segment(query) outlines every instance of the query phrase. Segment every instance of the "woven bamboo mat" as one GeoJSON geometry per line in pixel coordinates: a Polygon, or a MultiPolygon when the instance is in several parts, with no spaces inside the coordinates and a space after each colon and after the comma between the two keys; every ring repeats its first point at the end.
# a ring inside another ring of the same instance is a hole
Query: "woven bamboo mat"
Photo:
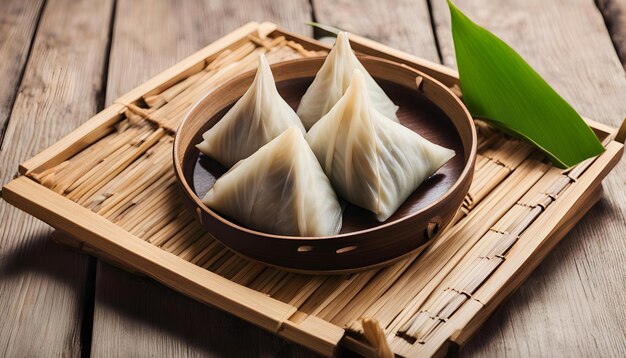
{"type": "MultiPolygon", "coordinates": [[[[265,53],[270,63],[296,58],[321,55],[326,52],[278,35],[264,37],[249,35],[246,39],[206,60],[198,71],[170,82],[132,102],[118,102],[118,118],[90,144],[66,160],[43,170],[30,171],[27,175],[42,185],[103,217],[137,237],[157,247],[240,285],[246,286],[340,327],[357,337],[362,331],[360,317],[374,317],[379,323],[392,350],[399,355],[433,354],[452,336],[474,318],[479,310],[500,291],[511,275],[506,275],[498,282],[494,274],[507,260],[522,265],[544,243],[547,233],[536,229],[542,220],[550,220],[551,208],[585,172],[594,161],[589,160],[566,172],[547,165],[542,156],[525,143],[502,135],[479,122],[479,152],[473,183],[464,203],[451,225],[421,255],[414,254],[388,267],[349,275],[317,276],[290,273],[249,261],[234,254],[206,233],[183,206],[171,162],[173,135],[186,110],[205,93],[234,75],[255,68],[259,54],[265,53]]],[[[78,245],[80,238],[56,237],[67,244],[78,245]]],[[[594,201],[589,195],[580,208],[582,214],[594,201]]],[[[105,252],[97,252],[101,256],[114,262],[116,258],[105,252]]],[[[604,132],[605,145],[611,139],[604,132]]]]}

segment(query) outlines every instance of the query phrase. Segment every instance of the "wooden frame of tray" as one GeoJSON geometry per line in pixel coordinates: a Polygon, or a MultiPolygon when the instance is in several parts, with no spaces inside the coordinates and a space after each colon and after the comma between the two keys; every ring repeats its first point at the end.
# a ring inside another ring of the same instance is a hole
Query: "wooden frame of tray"
{"type": "MultiPolygon", "coordinates": [[[[500,303],[517,288],[546,255],[599,198],[601,182],[621,157],[623,144],[613,139],[618,131],[599,123],[588,121],[607,149],[604,153],[564,172],[549,165],[530,147],[479,124],[479,150],[474,183],[452,223],[421,255],[414,254],[390,267],[347,276],[311,276],[291,274],[250,262],[231,253],[201,232],[176,198],[171,158],[171,137],[183,111],[208,89],[234,74],[250,69],[262,51],[271,61],[318,55],[329,47],[309,38],[294,35],[270,23],[249,23],[205,48],[128,93],[51,147],[20,165],[20,176],[3,186],[2,195],[6,201],[60,229],[54,236],[56,240],[152,278],[186,295],[229,312],[260,327],[325,355],[332,355],[340,345],[371,357],[385,347],[402,356],[439,354],[465,343],[500,303]],[[375,318],[381,326],[361,325],[361,317],[375,318]]],[[[404,63],[439,80],[461,95],[455,71],[359,37],[350,37],[355,51],[404,63]]],[[[623,130],[617,137],[623,140],[623,130]]]]}

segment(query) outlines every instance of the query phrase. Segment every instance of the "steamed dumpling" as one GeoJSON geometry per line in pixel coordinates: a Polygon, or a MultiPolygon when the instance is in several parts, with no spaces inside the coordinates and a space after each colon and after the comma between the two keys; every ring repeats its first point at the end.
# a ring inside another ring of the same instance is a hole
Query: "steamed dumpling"
{"type": "Polygon", "coordinates": [[[349,87],[344,95],[329,112],[312,127],[306,136],[308,142],[338,194],[350,202],[376,214],[378,220],[382,222],[390,217],[420,184],[454,156],[455,152],[430,142],[404,126],[387,118],[373,106],[373,101],[367,94],[367,83],[363,74],[359,70],[355,70],[349,87]]]}
{"type": "Polygon", "coordinates": [[[255,79],[249,89],[225,115],[222,119],[203,135],[204,141],[197,145],[198,150],[213,158],[225,166],[230,167],[239,161],[251,155],[264,145],[285,131],[288,127],[295,127],[304,134],[305,130],[297,115],[278,93],[269,65],[262,54],[259,59],[259,64],[255,79]]]}
{"type": "Polygon", "coordinates": [[[302,98],[297,111],[299,117],[307,130],[309,129],[336,104],[343,95],[350,84],[353,71],[358,68],[363,74],[366,87],[374,107],[386,117],[398,122],[396,112],[398,108],[369,74],[354,54],[350,46],[346,32],[340,32],[334,46],[308,89],[302,98]]]}
{"type": "Polygon", "coordinates": [[[300,131],[295,128],[289,128],[282,134],[264,146],[251,156],[239,162],[225,174],[216,181],[212,189],[203,197],[203,202],[209,207],[230,216],[250,228],[268,233],[293,236],[325,236],[337,234],[341,230],[342,220],[342,212],[335,193],[323,171],[300,131]]]}

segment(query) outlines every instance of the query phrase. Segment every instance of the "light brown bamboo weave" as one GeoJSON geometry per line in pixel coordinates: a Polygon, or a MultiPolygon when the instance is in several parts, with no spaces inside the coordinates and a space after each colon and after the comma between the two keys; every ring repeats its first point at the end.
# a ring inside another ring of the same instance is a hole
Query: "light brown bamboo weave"
{"type": "MultiPolygon", "coordinates": [[[[136,236],[187,261],[288,304],[307,314],[311,314],[347,330],[357,336],[362,332],[361,317],[373,317],[378,321],[393,352],[401,355],[434,354],[448,337],[472,319],[483,304],[497,292],[488,280],[506,260],[525,261],[541,242],[529,228],[549,212],[569,186],[581,176],[594,160],[586,161],[567,173],[548,165],[538,153],[525,143],[502,135],[479,122],[479,152],[473,184],[452,225],[430,246],[418,256],[413,255],[388,267],[350,275],[316,276],[289,273],[246,260],[232,253],[203,231],[183,206],[171,163],[173,134],[188,108],[206,92],[234,75],[255,68],[258,56],[264,52],[270,63],[325,53],[318,48],[311,50],[284,36],[265,37],[251,34],[246,40],[206,60],[201,69],[130,102],[119,101],[119,119],[97,140],[65,161],[43,170],[28,172],[28,176],[41,184],[105,218],[136,236]]],[[[115,257],[100,254],[115,262],[115,257]]]]}

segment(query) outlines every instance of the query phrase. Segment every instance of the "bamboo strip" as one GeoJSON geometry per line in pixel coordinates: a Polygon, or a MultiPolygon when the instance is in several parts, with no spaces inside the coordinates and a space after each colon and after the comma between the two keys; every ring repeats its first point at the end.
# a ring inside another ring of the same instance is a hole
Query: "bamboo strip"
{"type": "Polygon", "coordinates": [[[390,358],[395,357],[393,353],[387,342],[385,335],[378,322],[376,319],[362,319],[362,323],[364,334],[363,334],[366,339],[376,350],[376,356],[380,358],[390,358]]]}
{"type": "Polygon", "coordinates": [[[399,336],[390,337],[392,338],[387,337],[391,350],[395,353],[396,352],[401,352],[400,355],[402,357],[408,357],[408,355],[404,354],[405,355],[401,354],[408,351],[410,351],[413,346],[414,345],[410,343],[405,339],[399,336]]]}
{"type": "Polygon", "coordinates": [[[230,278],[230,280],[237,283],[241,285],[247,286],[251,282],[267,267],[264,265],[252,262],[248,262],[245,267],[230,278]]]}
{"type": "Polygon", "coordinates": [[[214,252],[210,255],[208,255],[206,261],[202,262],[200,266],[211,271],[213,267],[219,266],[219,264],[228,258],[232,253],[222,247],[216,247],[214,252]]]}
{"type": "Polygon", "coordinates": [[[359,295],[361,291],[370,280],[376,275],[377,271],[375,270],[369,270],[355,276],[348,286],[336,296],[331,305],[327,305],[320,310],[317,316],[328,321],[332,321],[334,317],[340,313],[349,302],[359,295]]]}
{"type": "Polygon", "coordinates": [[[127,222],[145,213],[150,213],[156,210],[162,210],[159,206],[150,206],[164,196],[170,196],[176,194],[175,179],[172,172],[166,172],[163,176],[149,186],[142,192],[133,197],[128,201],[134,204],[123,216],[116,217],[114,221],[127,222]]]}
{"type": "Polygon", "coordinates": [[[122,201],[120,205],[115,205],[109,210],[101,214],[102,215],[114,222],[123,222],[134,215],[139,215],[143,212],[136,208],[142,204],[146,200],[159,197],[163,191],[168,190],[168,185],[171,185],[172,177],[168,175],[164,175],[141,192],[136,195],[132,195],[126,198],[126,201],[122,201]]]}
{"type": "Polygon", "coordinates": [[[90,148],[99,153],[101,153],[99,158],[96,154],[90,160],[85,160],[82,164],[86,170],[86,172],[75,170],[78,174],[75,178],[71,176],[65,179],[67,183],[62,193],[69,193],[98,173],[98,169],[105,165],[105,159],[122,152],[125,147],[131,147],[143,138],[147,137],[153,131],[147,127],[140,131],[124,130],[125,135],[119,136],[113,136],[111,142],[105,143],[105,147],[96,147],[90,148]]]}
{"type": "MultiPolygon", "coordinates": [[[[142,229],[144,230],[139,233],[140,237],[147,239],[151,238],[157,232],[165,228],[169,222],[179,222],[177,219],[185,215],[186,213],[184,209],[181,204],[181,207],[176,210],[172,210],[170,214],[166,216],[173,219],[168,220],[164,220],[153,225],[151,227],[147,226],[142,229]]],[[[198,230],[200,234],[205,235],[204,230],[198,230]]]]}
{"type": "Polygon", "coordinates": [[[112,132],[115,123],[121,119],[124,107],[118,104],[112,104],[87,121],[63,138],[35,156],[24,162],[19,165],[19,173],[23,175],[30,175],[34,173],[41,172],[49,168],[56,166],[71,157],[82,151],[92,143],[95,143],[112,132]]]}
{"type": "Polygon", "coordinates": [[[323,285],[323,283],[329,278],[321,276],[316,276],[309,279],[298,292],[298,293],[291,298],[288,302],[291,305],[295,307],[301,307],[312,294],[323,285]]]}
{"type": "Polygon", "coordinates": [[[120,220],[117,223],[128,230],[131,230],[140,225],[143,219],[142,215],[147,211],[152,213],[157,212],[163,212],[163,210],[154,210],[157,208],[175,198],[175,194],[170,185],[164,190],[148,197],[147,199],[139,203],[137,206],[133,207],[131,212],[126,215],[120,220]]]}
{"type": "MultiPolygon", "coordinates": [[[[267,267],[253,280],[246,286],[252,289],[261,292],[261,288],[266,285],[267,282],[272,279],[272,277],[282,271],[275,269],[276,268],[267,267]]],[[[267,294],[266,292],[263,293],[267,294]]]]}
{"type": "MultiPolygon", "coordinates": [[[[149,219],[140,221],[131,229],[128,231],[137,236],[142,238],[146,237],[146,233],[150,231],[154,226],[163,225],[172,220],[179,215],[179,212],[172,210],[165,210],[161,211],[157,211],[153,212],[149,219]]],[[[160,226],[159,229],[163,227],[164,226],[160,226]]]]}
{"type": "MultiPolygon", "coordinates": [[[[365,312],[364,316],[377,317],[383,328],[389,332],[394,330],[390,325],[397,316],[412,316],[417,310],[415,305],[425,299],[424,295],[428,292],[427,288],[440,281],[445,275],[463,255],[467,250],[462,247],[473,247],[473,242],[504,214],[546,170],[544,164],[534,161],[529,161],[520,166],[513,174],[506,179],[506,185],[501,185],[480,204],[461,222],[442,234],[423,254],[394,284],[390,289],[365,312]],[[437,257],[452,257],[449,261],[444,263],[437,257]],[[415,297],[416,292],[422,293],[415,297]]],[[[354,321],[349,325],[350,329],[360,332],[358,322],[354,321]]]]}
{"type": "MultiPolygon", "coordinates": [[[[201,243],[204,236],[204,232],[198,232],[194,234],[187,237],[181,244],[176,246],[177,247],[170,248],[170,252],[175,255],[182,258],[182,253],[186,250],[192,247],[198,243],[201,243]]],[[[146,237],[150,237],[147,234],[146,237]]],[[[201,246],[201,244],[198,245],[201,246]]]]}
{"type": "Polygon", "coordinates": [[[226,249],[222,255],[218,255],[219,257],[215,260],[214,260],[210,266],[206,267],[209,271],[214,272],[225,262],[229,260],[235,254],[232,252],[227,250],[226,249]]]}
{"type": "Polygon", "coordinates": [[[174,251],[182,245],[189,237],[193,237],[206,234],[200,225],[199,225],[194,221],[185,226],[179,231],[175,234],[161,242],[159,246],[165,250],[174,251]]]}
{"type": "Polygon", "coordinates": [[[227,256],[231,253],[228,253],[230,252],[220,245],[213,247],[210,251],[210,252],[206,257],[205,261],[200,261],[199,264],[200,267],[207,269],[212,266],[219,260],[223,259],[223,257],[227,256]]]}
{"type": "Polygon", "coordinates": [[[69,160],[70,164],[50,168],[51,174],[55,176],[54,184],[48,186],[57,193],[68,193],[70,186],[80,184],[75,182],[80,179],[87,180],[86,175],[91,170],[106,157],[110,155],[124,145],[143,133],[149,132],[149,128],[142,128],[135,126],[125,129],[122,133],[114,132],[106,136],[99,141],[88,147],[69,160]]]}
{"type": "MultiPolygon", "coordinates": [[[[129,169],[119,175],[111,181],[108,185],[104,186],[99,195],[105,197],[104,200],[92,199],[93,210],[104,216],[107,212],[112,211],[122,203],[130,200],[146,190],[150,186],[164,176],[168,175],[173,172],[168,164],[167,157],[169,153],[169,146],[155,147],[153,152],[148,151],[146,157],[143,161],[136,161],[134,167],[129,166],[129,169]]],[[[96,193],[94,197],[99,196],[96,193]]]]}
{"type": "Polygon", "coordinates": [[[325,305],[328,298],[337,288],[342,289],[346,287],[341,286],[346,284],[345,281],[349,279],[350,275],[335,275],[333,276],[329,276],[327,280],[316,290],[314,294],[307,299],[299,309],[304,312],[312,314],[317,311],[318,307],[325,305]]]}
{"type": "Polygon", "coordinates": [[[181,216],[177,217],[177,219],[179,218],[177,225],[179,229],[175,234],[165,238],[159,241],[159,246],[166,250],[173,251],[177,250],[188,238],[192,236],[203,235],[207,235],[204,229],[193,220],[190,223],[187,219],[187,215],[182,208],[180,210],[181,216]]]}
{"type": "MultiPolygon", "coordinates": [[[[398,331],[398,334],[408,339],[412,339],[422,343],[431,335],[439,324],[446,321],[479,287],[500,265],[505,259],[503,255],[510,249],[520,236],[552,201],[544,202],[544,206],[524,204],[530,198],[536,198],[538,193],[543,193],[547,187],[554,187],[554,184],[563,182],[563,175],[561,170],[553,168],[544,175],[516,204],[517,210],[510,210],[505,215],[492,229],[495,234],[491,234],[491,238],[499,236],[507,240],[497,240],[495,246],[492,240],[485,239],[490,233],[485,235],[477,245],[473,247],[463,260],[465,264],[460,263],[456,268],[456,279],[454,273],[450,274],[450,278],[443,281],[433,294],[424,304],[422,309],[418,314],[406,321],[398,331]],[[436,294],[440,289],[444,293],[440,295],[436,294]],[[489,249],[485,255],[485,246],[489,249]],[[439,323],[433,324],[438,319],[439,323]]],[[[559,185],[560,191],[566,187],[559,185]]],[[[552,193],[558,195],[561,191],[552,193]]]]}
{"type": "Polygon", "coordinates": [[[206,247],[210,245],[213,241],[207,234],[203,233],[198,239],[198,240],[193,242],[193,244],[189,246],[179,254],[176,255],[187,261],[194,257],[199,253],[203,251],[206,247]]]}
{"type": "Polygon", "coordinates": [[[221,244],[216,240],[212,238],[211,238],[208,246],[195,256],[188,261],[199,266],[201,266],[200,262],[204,262],[209,256],[212,251],[214,252],[213,250],[217,251],[220,248],[221,244]]]}
{"type": "Polygon", "coordinates": [[[410,265],[416,258],[419,253],[415,253],[408,258],[401,261],[388,268],[379,271],[375,277],[369,281],[366,287],[360,292],[359,299],[348,302],[338,315],[332,318],[332,322],[342,327],[346,325],[357,317],[363,317],[365,310],[385,292],[410,265]]]}
{"type": "MultiPolygon", "coordinates": [[[[194,219],[189,215],[184,214],[170,222],[158,232],[153,235],[146,240],[156,246],[160,246],[162,243],[175,235],[193,222],[194,219]]],[[[211,237],[209,241],[213,240],[211,237]]]]}
{"type": "MultiPolygon", "coordinates": [[[[498,270],[494,273],[492,278],[479,288],[473,299],[467,302],[451,320],[450,324],[444,326],[428,341],[422,347],[414,347],[401,353],[414,355],[433,354],[440,346],[442,339],[446,339],[456,327],[465,327],[471,319],[479,319],[478,310],[493,297],[494,292],[504,287],[504,280],[517,280],[516,287],[521,281],[511,275],[511,267],[518,267],[534,252],[540,249],[541,244],[554,245],[562,235],[551,241],[548,236],[538,233],[545,230],[544,226],[549,225],[548,231],[557,226],[557,222],[548,224],[554,214],[554,210],[569,210],[575,199],[570,195],[561,200],[557,199],[546,208],[546,214],[539,216],[536,225],[527,225],[528,230],[523,233],[518,245],[514,245],[510,253],[510,260],[506,260],[507,271],[498,270]]],[[[576,183],[573,190],[583,193],[592,185],[597,185],[598,171],[602,171],[602,167],[610,161],[614,162],[610,154],[599,156],[605,164],[599,163],[595,173],[576,183]]],[[[535,258],[531,265],[522,275],[527,275],[541,258],[535,258]]],[[[611,142],[607,148],[607,152],[616,151],[616,146],[611,142]]],[[[566,191],[572,183],[570,178],[570,183],[560,190],[566,191]]],[[[555,179],[556,184],[563,181],[559,179],[555,179]]],[[[539,206],[532,210],[542,210],[539,206]]],[[[544,250],[543,255],[548,251],[544,250]]]]}
{"type": "Polygon", "coordinates": [[[270,282],[261,290],[270,296],[285,302],[287,301],[300,290],[300,282],[304,283],[305,279],[303,281],[301,275],[288,273],[286,275],[280,276],[279,280],[277,276],[274,280],[270,282]],[[281,294],[284,296],[279,296],[281,294]]]}
{"type": "Polygon", "coordinates": [[[123,155],[118,159],[111,161],[111,166],[102,172],[99,172],[99,176],[93,180],[89,182],[89,184],[69,193],[68,198],[74,200],[80,204],[83,204],[87,198],[104,185],[110,180],[143,154],[159,140],[165,133],[162,129],[158,129],[138,145],[123,155]]]}
{"type": "Polygon", "coordinates": [[[224,277],[230,278],[228,277],[235,275],[237,271],[241,270],[247,262],[242,257],[234,253],[228,257],[228,259],[222,262],[214,269],[212,271],[224,277]]]}
{"type": "Polygon", "coordinates": [[[310,298],[312,304],[309,305],[308,311],[312,309],[311,314],[321,317],[321,314],[326,307],[332,302],[333,303],[337,302],[338,297],[350,286],[363,275],[371,275],[372,270],[362,274],[356,274],[350,275],[344,279],[338,280],[338,283],[333,282],[325,288],[329,290],[329,291],[322,289],[316,292],[316,294],[310,298]]]}
{"type": "Polygon", "coordinates": [[[151,197],[167,188],[167,184],[172,182],[173,177],[170,171],[162,170],[160,171],[156,171],[156,175],[147,177],[143,181],[139,181],[128,190],[121,189],[123,190],[117,192],[119,200],[111,199],[115,194],[111,195],[103,205],[95,208],[99,214],[115,219],[121,214],[120,210],[127,204],[137,205],[147,197],[151,197]]]}
{"type": "Polygon", "coordinates": [[[227,278],[232,281],[232,277],[233,277],[246,268],[249,263],[250,262],[246,259],[242,257],[238,257],[238,260],[232,265],[226,269],[222,275],[222,276],[227,278]]]}

